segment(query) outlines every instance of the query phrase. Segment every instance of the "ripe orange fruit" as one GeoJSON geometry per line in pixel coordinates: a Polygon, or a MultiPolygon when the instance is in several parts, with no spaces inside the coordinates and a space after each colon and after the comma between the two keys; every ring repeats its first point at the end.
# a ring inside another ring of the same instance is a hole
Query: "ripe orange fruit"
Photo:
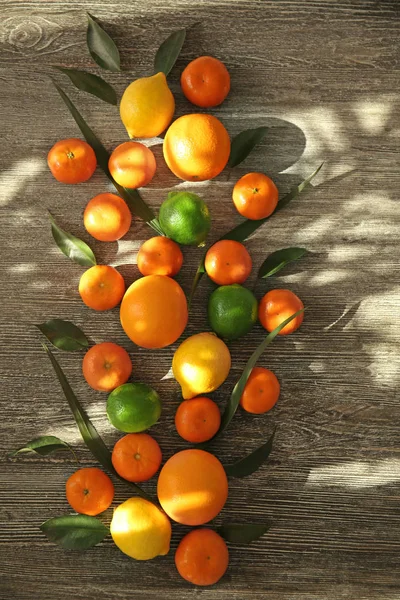
{"type": "Polygon", "coordinates": [[[70,138],[58,141],[49,151],[47,159],[48,165],[52,173],[56,180],[63,183],[72,184],[80,183],[88,180],[93,174],[97,165],[96,154],[90,145],[84,141],[76,138],[70,138]]]}
{"type": "Polygon", "coordinates": [[[146,146],[138,142],[129,141],[121,144],[115,148],[110,157],[108,164],[109,170],[112,176],[117,183],[124,187],[135,189],[147,185],[153,177],[156,171],[156,161],[153,152],[146,146]]]}
{"type": "Polygon", "coordinates": [[[208,452],[197,449],[187,449],[179,452],[172,456],[164,465],[161,470],[158,481],[157,490],[159,500],[162,507],[169,517],[179,523],[187,525],[201,525],[213,519],[222,509],[226,502],[228,494],[228,481],[224,468],[218,459],[208,452]]]}
{"type": "Polygon", "coordinates": [[[121,300],[125,291],[125,284],[122,276],[114,267],[103,265],[95,265],[84,272],[80,279],[79,286],[79,292],[84,303],[89,307],[95,310],[100,311],[108,310],[114,308],[121,300]]]}
{"type": "Polygon", "coordinates": [[[229,554],[227,546],[225,542],[221,536],[213,530],[204,528],[190,531],[180,542],[175,554],[175,563],[178,571],[182,578],[195,585],[204,586],[212,585],[219,581],[226,571],[229,563],[229,554]]]}
{"type": "Polygon", "coordinates": [[[153,477],[158,470],[162,460],[162,453],[159,445],[156,440],[146,433],[131,433],[126,435],[116,442],[112,454],[112,463],[115,469],[120,476],[125,479],[132,482],[139,482],[146,481],[153,477]]]}
{"type": "Polygon", "coordinates": [[[175,276],[179,271],[183,263],[183,256],[178,244],[165,236],[157,236],[146,241],[139,250],[137,257],[137,266],[142,275],[165,275],[171,277],[175,276]]]}
{"type": "Polygon", "coordinates": [[[117,195],[110,193],[103,193],[96,196],[90,200],[85,209],[83,217],[85,227],[89,234],[93,236],[96,240],[107,242],[115,241],[123,237],[128,231],[131,225],[132,216],[129,208],[125,201],[117,195]]]}
{"type": "Polygon", "coordinates": [[[81,468],[70,476],[66,483],[66,498],[70,505],[76,512],[91,516],[97,515],[109,508],[113,500],[114,494],[114,487],[112,481],[104,472],[97,468],[81,468]]]}
{"type": "Polygon", "coordinates": [[[94,346],[88,350],[83,359],[82,365],[82,369],[84,377],[89,386],[98,391],[103,391],[108,392],[127,382],[132,372],[132,362],[126,350],[117,344],[109,342],[103,342],[94,346]]]}
{"type": "Polygon", "coordinates": [[[274,182],[267,176],[261,173],[252,172],[245,175],[238,180],[234,187],[232,197],[234,205],[240,214],[245,217],[252,220],[257,220],[265,218],[273,213],[278,203],[278,190],[274,182]]]}
{"type": "Polygon", "coordinates": [[[211,247],[206,254],[205,261],[205,269],[208,275],[216,284],[221,285],[240,284],[244,282],[250,274],[252,267],[252,260],[245,246],[239,242],[232,240],[220,240],[211,247]]]}
{"type": "MultiPolygon", "coordinates": [[[[260,302],[258,316],[262,325],[267,331],[271,332],[285,320],[298,311],[305,307],[302,302],[292,291],[285,289],[274,289],[266,293],[260,302]]],[[[301,313],[289,323],[280,331],[279,335],[287,335],[297,330],[303,321],[304,313],[301,313]]]]}
{"type": "Polygon", "coordinates": [[[201,443],[209,440],[215,435],[219,428],[221,420],[220,410],[215,402],[206,397],[199,397],[183,401],[178,408],[175,417],[175,423],[178,434],[184,439],[192,443],[201,443]]]}
{"type": "Polygon", "coordinates": [[[188,313],[186,297],[180,285],[172,278],[162,275],[149,275],[136,280],[127,290],[121,303],[120,316],[121,324],[128,337],[137,345],[146,348],[162,348],[175,342],[183,332],[188,320],[188,313]]]}
{"type": "Polygon", "coordinates": [[[182,73],[181,78],[181,84],[182,90],[187,99],[194,104],[201,107],[213,107],[222,103],[228,94],[230,89],[230,76],[228,71],[224,64],[219,60],[210,56],[201,56],[189,63],[182,73]]]}
{"type": "Polygon", "coordinates": [[[164,139],[163,150],[165,161],[172,172],[181,179],[189,181],[201,181],[211,179],[217,176],[225,167],[229,158],[230,150],[230,140],[229,135],[223,124],[215,116],[204,114],[188,114],[177,119],[168,129],[164,139]]]}
{"type": "Polygon", "coordinates": [[[247,381],[242,395],[240,400],[240,404],[245,411],[254,414],[262,414],[270,410],[276,403],[279,397],[280,391],[280,384],[275,374],[270,370],[260,367],[254,367],[247,381]]]}

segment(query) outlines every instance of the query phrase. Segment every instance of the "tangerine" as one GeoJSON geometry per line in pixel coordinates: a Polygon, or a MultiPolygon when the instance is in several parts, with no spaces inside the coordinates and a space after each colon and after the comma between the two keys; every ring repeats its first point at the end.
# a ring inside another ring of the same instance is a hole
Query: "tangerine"
{"type": "Polygon", "coordinates": [[[247,279],[250,274],[252,267],[252,260],[245,246],[239,242],[232,240],[220,240],[213,245],[208,251],[205,258],[205,270],[212,281],[219,285],[241,284],[247,279]]]}
{"type": "Polygon", "coordinates": [[[66,139],[58,141],[51,149],[48,154],[47,162],[52,174],[58,182],[70,184],[75,184],[84,182],[91,178],[97,166],[97,161],[95,153],[91,146],[85,141],[75,138],[66,139]]]}
{"type": "Polygon", "coordinates": [[[114,487],[112,481],[104,472],[97,468],[81,468],[70,476],[66,483],[66,497],[70,505],[76,512],[91,516],[97,515],[109,508],[114,498],[114,487]]]}
{"type": "Polygon", "coordinates": [[[246,384],[240,400],[240,404],[245,411],[254,414],[262,414],[270,410],[276,403],[279,397],[280,391],[280,384],[275,374],[271,371],[265,368],[259,367],[254,367],[251,372],[246,384]]]}
{"type": "Polygon", "coordinates": [[[179,544],[175,554],[175,563],[178,571],[182,578],[196,585],[203,586],[208,586],[217,583],[225,573],[228,567],[229,561],[229,554],[227,546],[225,542],[221,536],[213,530],[205,528],[193,530],[186,534],[179,544]]]}
{"type": "Polygon", "coordinates": [[[178,434],[184,439],[192,443],[201,443],[210,440],[218,431],[221,421],[220,411],[217,404],[209,398],[205,397],[198,397],[187,400],[184,400],[178,407],[175,417],[175,423],[178,434]]]}
{"type": "Polygon", "coordinates": [[[79,292],[84,303],[89,307],[98,311],[102,311],[111,309],[118,305],[124,295],[125,289],[125,285],[123,277],[114,267],[103,265],[95,265],[84,272],[80,279],[79,286],[79,292]]]}
{"type": "Polygon", "coordinates": [[[267,176],[261,173],[252,172],[245,175],[238,180],[234,186],[232,198],[236,208],[241,215],[252,220],[257,220],[265,218],[271,215],[274,211],[278,202],[278,190],[274,182],[267,176]]]}
{"type": "MultiPolygon", "coordinates": [[[[299,297],[295,295],[292,291],[285,289],[273,289],[266,293],[260,302],[258,316],[262,325],[267,331],[271,332],[289,317],[305,307],[299,297]]],[[[291,321],[280,331],[279,335],[287,335],[297,330],[303,321],[304,315],[303,312],[291,321]]]]}
{"type": "Polygon", "coordinates": [[[178,244],[172,240],[164,236],[156,236],[146,241],[139,250],[137,257],[137,266],[142,275],[165,275],[171,277],[175,276],[179,271],[183,263],[183,256],[178,244]]]}
{"type": "Polygon", "coordinates": [[[153,152],[143,144],[137,142],[129,141],[121,144],[115,148],[110,157],[108,164],[109,170],[114,180],[120,185],[127,188],[134,189],[147,185],[152,179],[156,171],[156,161],[153,152]]]}
{"type": "Polygon", "coordinates": [[[96,240],[107,242],[115,241],[123,237],[128,231],[131,225],[132,216],[128,206],[124,200],[115,194],[109,193],[103,193],[96,196],[90,200],[85,209],[83,217],[85,227],[89,234],[93,236],[96,240]]]}
{"type": "Polygon", "coordinates": [[[213,107],[219,105],[224,101],[230,90],[230,76],[228,71],[224,64],[219,60],[210,56],[201,56],[189,63],[181,74],[181,85],[183,93],[191,103],[201,107],[213,107]]]}
{"type": "Polygon", "coordinates": [[[123,479],[133,482],[139,482],[146,481],[153,477],[158,470],[162,460],[162,453],[159,445],[155,439],[146,433],[131,433],[126,435],[116,442],[112,454],[112,463],[116,471],[123,479]]]}
{"type": "Polygon", "coordinates": [[[94,346],[88,350],[83,359],[82,365],[82,369],[84,377],[89,386],[98,391],[108,392],[125,383],[130,377],[132,370],[132,362],[126,350],[117,344],[109,342],[103,342],[94,346]]]}

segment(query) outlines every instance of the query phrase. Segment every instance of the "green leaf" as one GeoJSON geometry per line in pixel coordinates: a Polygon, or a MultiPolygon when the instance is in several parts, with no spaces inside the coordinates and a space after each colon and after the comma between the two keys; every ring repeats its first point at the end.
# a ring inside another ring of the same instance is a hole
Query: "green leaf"
{"type": "Polygon", "coordinates": [[[270,523],[266,524],[237,524],[233,523],[231,524],[221,525],[215,530],[228,542],[247,545],[258,539],[270,529],[271,525],[270,523]]]}
{"type": "Polygon", "coordinates": [[[120,70],[120,57],[118,49],[112,39],[93,18],[88,12],[87,14],[88,18],[87,37],[87,45],[90,53],[93,59],[101,68],[115,72],[120,70]]]}
{"type": "MultiPolygon", "coordinates": [[[[271,217],[275,213],[288,205],[290,201],[300,194],[308,185],[314,177],[318,174],[324,163],[320,163],[322,164],[306,179],[300,184],[294,188],[285,196],[279,201],[274,213],[268,217],[260,220],[246,220],[222,236],[218,241],[226,239],[242,242],[244,241],[271,217]]],[[[194,296],[196,289],[202,278],[205,272],[204,262],[206,253],[204,253],[195,275],[188,301],[189,305],[190,306],[194,296]]]]}
{"type": "Polygon", "coordinates": [[[57,245],[64,255],[82,266],[86,266],[90,267],[97,264],[95,256],[90,247],[83,241],[62,229],[57,225],[52,215],[49,212],[49,216],[51,223],[51,227],[53,238],[57,245]]]}
{"type": "Polygon", "coordinates": [[[40,525],[40,529],[47,537],[51,541],[66,549],[75,550],[86,550],[96,545],[104,539],[109,534],[109,529],[98,519],[94,517],[81,514],[75,515],[67,515],[59,517],[51,518],[40,525]]]}
{"type": "Polygon", "coordinates": [[[144,201],[137,190],[129,190],[121,186],[114,181],[108,168],[109,154],[106,149],[86,122],[75,106],[69,98],[52,78],[53,83],[81,131],[86,140],[95,152],[98,164],[123,198],[127,203],[132,213],[142,219],[160,235],[164,235],[160,225],[153,211],[144,201]]]}
{"type": "Polygon", "coordinates": [[[76,88],[82,91],[89,93],[106,102],[113,105],[117,105],[117,96],[113,87],[99,76],[84,71],[73,69],[55,66],[56,69],[68,76],[71,81],[76,88]]]}
{"type": "Polygon", "coordinates": [[[83,331],[71,322],[60,319],[51,319],[44,323],[35,326],[44,334],[51,344],[60,349],[66,351],[72,351],[81,350],[88,347],[89,343],[83,331]]]}
{"type": "Polygon", "coordinates": [[[261,446],[243,459],[225,467],[226,475],[228,476],[239,478],[245,477],[255,472],[268,458],[272,450],[275,431],[274,431],[266,443],[261,446]]]}
{"type": "Polygon", "coordinates": [[[262,126],[257,128],[245,130],[241,132],[232,139],[231,148],[228,164],[229,167],[234,167],[241,163],[250,153],[253,149],[262,139],[268,130],[266,126],[262,126]]]}
{"type": "Polygon", "coordinates": [[[69,444],[63,441],[59,438],[51,435],[47,435],[36,438],[28,442],[22,447],[10,453],[10,456],[14,456],[21,453],[34,452],[42,456],[46,456],[56,451],[61,450],[72,450],[69,444]]]}
{"type": "Polygon", "coordinates": [[[264,340],[253,353],[247,362],[239,381],[235,385],[227,405],[221,419],[221,423],[218,432],[207,443],[197,445],[203,447],[214,441],[219,436],[223,433],[230,423],[235,414],[238,407],[246,384],[252,370],[262,354],[284,327],[305,310],[301,309],[286,319],[277,327],[273,331],[268,334],[264,340]]]}
{"type": "MultiPolygon", "coordinates": [[[[65,375],[58,362],[46,344],[43,344],[43,348],[47,353],[54,370],[76,422],[84,442],[98,462],[106,469],[111,472],[120,479],[124,481],[116,472],[113,467],[111,457],[111,453],[100,436],[75,395],[65,375]]],[[[154,503],[152,498],[138,486],[132,482],[127,482],[133,487],[138,495],[154,503]]]]}
{"type": "Polygon", "coordinates": [[[156,54],[154,64],[154,69],[155,73],[163,72],[167,77],[173,67],[180,53],[186,37],[186,29],[181,29],[171,34],[160,46],[156,54]]]}
{"type": "Polygon", "coordinates": [[[260,267],[258,273],[258,278],[266,278],[275,274],[285,267],[289,263],[299,259],[308,251],[304,248],[296,247],[291,247],[279,250],[272,253],[266,258],[260,267]]]}

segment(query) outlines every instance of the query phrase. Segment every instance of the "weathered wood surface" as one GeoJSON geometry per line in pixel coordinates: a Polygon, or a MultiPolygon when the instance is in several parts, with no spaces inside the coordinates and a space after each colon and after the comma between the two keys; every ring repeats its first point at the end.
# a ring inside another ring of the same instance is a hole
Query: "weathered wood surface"
{"type": "MultiPolygon", "coordinates": [[[[1,1],[0,43],[1,59],[1,294],[1,509],[0,546],[2,558],[1,600],[33,600],[157,598],[163,593],[179,600],[194,598],[199,592],[178,578],[172,555],[142,565],[125,557],[108,541],[83,555],[65,552],[47,542],[37,527],[44,519],[68,512],[63,483],[77,466],[67,453],[47,458],[7,458],[7,452],[39,434],[52,433],[75,444],[83,465],[95,464],[82,444],[32,324],[53,317],[67,318],[82,326],[93,341],[115,340],[132,352],[135,379],[155,385],[164,400],[164,415],[153,431],[167,456],[184,445],[174,430],[173,417],[180,396],[173,380],[161,380],[169,370],[173,348],[154,353],[133,347],[120,330],[117,310],[99,315],[82,306],[76,290],[82,268],[69,262],[53,245],[46,213],[49,208],[61,224],[89,242],[82,223],[82,210],[89,198],[110,188],[100,171],[89,184],[68,187],[55,183],[46,167],[46,154],[55,140],[80,134],[48,79],[52,63],[97,71],[85,48],[85,9],[98,16],[118,43],[125,73],[104,75],[121,93],[130,79],[150,73],[154,53],[160,41],[179,26],[191,27],[182,55],[170,76],[179,115],[194,110],[179,93],[179,73],[189,60],[205,52],[224,59],[232,75],[232,93],[216,111],[232,134],[264,123],[271,127],[268,137],[244,164],[206,184],[182,186],[200,192],[211,206],[214,239],[239,220],[230,202],[232,183],[248,170],[263,170],[274,177],[283,193],[325,160],[326,164],[313,189],[275,217],[248,242],[256,267],[269,251],[291,245],[303,246],[313,252],[279,276],[257,286],[259,296],[271,286],[289,287],[301,296],[308,308],[303,328],[293,336],[276,341],[259,363],[274,369],[282,383],[282,396],[276,408],[265,418],[252,418],[240,412],[214,450],[223,462],[237,458],[259,445],[277,424],[276,446],[269,464],[248,479],[231,481],[229,501],[218,521],[274,521],[268,534],[247,548],[231,547],[231,566],[218,586],[201,592],[206,599],[331,600],[396,600],[399,596],[400,511],[399,400],[399,257],[398,214],[400,117],[399,86],[399,11],[397,2],[356,0],[264,1],[257,0],[88,2],[1,1]]],[[[109,148],[126,139],[115,108],[73,90],[66,79],[56,76],[109,148]]],[[[105,396],[88,389],[80,374],[80,354],[57,354],[71,382],[108,445],[118,438],[105,418],[105,396]]],[[[153,233],[138,220],[123,242],[105,245],[89,240],[100,260],[119,266],[128,284],[136,277],[135,256],[140,243],[153,233]]],[[[231,345],[234,366],[228,382],[215,396],[222,404],[250,353],[264,336],[258,326],[246,338],[231,345]]],[[[177,181],[162,163],[158,145],[159,172],[143,195],[156,209],[177,181]]],[[[204,281],[194,304],[188,333],[206,328],[205,303],[211,286],[204,281]]],[[[185,252],[186,264],[179,279],[187,291],[200,253],[192,249],[185,252]]],[[[128,497],[129,488],[117,483],[117,501],[128,497]]],[[[186,528],[174,528],[173,550],[186,528]]]]}

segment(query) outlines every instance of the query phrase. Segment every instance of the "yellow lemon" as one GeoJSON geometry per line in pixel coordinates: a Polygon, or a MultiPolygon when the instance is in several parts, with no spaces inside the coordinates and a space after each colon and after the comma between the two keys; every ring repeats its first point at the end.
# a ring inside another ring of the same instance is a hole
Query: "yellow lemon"
{"type": "Polygon", "coordinates": [[[124,502],[115,509],[110,527],[111,535],[114,542],[122,552],[137,560],[148,560],[154,558],[159,555],[164,555],[169,552],[171,535],[171,524],[168,518],[164,512],[152,503],[140,497],[132,497],[124,502]]]}
{"type": "Polygon", "coordinates": [[[173,95],[168,86],[165,74],[160,72],[150,77],[137,79],[127,87],[122,97],[120,104],[120,116],[130,138],[151,138],[159,135],[167,128],[171,121],[175,110],[175,103],[173,95]]]}
{"type": "Polygon", "coordinates": [[[215,390],[224,382],[228,375],[231,364],[231,358],[229,350],[225,343],[220,339],[211,333],[199,333],[188,338],[179,346],[174,355],[173,359],[172,368],[175,379],[180,383],[182,390],[182,395],[184,399],[189,399],[201,394],[206,394],[215,390]]]}

